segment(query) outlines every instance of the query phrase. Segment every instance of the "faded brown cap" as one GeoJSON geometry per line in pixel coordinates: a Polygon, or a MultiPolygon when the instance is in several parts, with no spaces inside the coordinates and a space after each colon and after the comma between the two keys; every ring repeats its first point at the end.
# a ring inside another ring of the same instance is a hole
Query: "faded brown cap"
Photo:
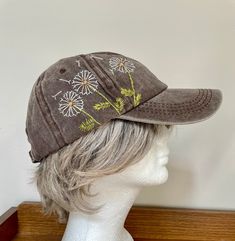
{"type": "Polygon", "coordinates": [[[138,61],[124,55],[112,52],[95,52],[88,54],[82,54],[61,59],[49,67],[42,73],[34,84],[30,96],[28,106],[26,124],[26,131],[28,139],[31,145],[30,155],[32,162],[40,162],[50,154],[55,152],[112,119],[123,119],[140,122],[173,125],[195,123],[206,119],[213,115],[220,106],[222,99],[222,94],[220,90],[216,89],[172,89],[158,79],[148,68],[138,61]]]}

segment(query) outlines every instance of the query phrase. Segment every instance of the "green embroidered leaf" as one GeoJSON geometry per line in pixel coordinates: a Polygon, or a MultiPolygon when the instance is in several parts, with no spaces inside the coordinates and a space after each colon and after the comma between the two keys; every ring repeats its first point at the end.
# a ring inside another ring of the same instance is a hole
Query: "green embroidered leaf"
{"type": "Polygon", "coordinates": [[[104,109],[110,107],[110,103],[108,102],[101,102],[99,103],[98,103],[94,105],[93,104],[93,108],[96,110],[99,110],[104,109]]]}
{"type": "Polygon", "coordinates": [[[79,127],[81,131],[88,131],[94,128],[95,124],[93,119],[86,119],[85,121],[81,123],[79,127]]]}
{"type": "Polygon", "coordinates": [[[118,109],[120,112],[122,111],[124,106],[124,102],[122,98],[121,97],[117,97],[116,100],[116,102],[114,104],[118,109]]]}
{"type": "Polygon", "coordinates": [[[121,88],[121,94],[125,96],[133,96],[134,95],[134,91],[130,89],[121,88]]]}
{"type": "Polygon", "coordinates": [[[142,96],[139,92],[135,97],[135,102],[134,100],[135,103],[134,104],[135,106],[139,105],[141,100],[142,96]]]}

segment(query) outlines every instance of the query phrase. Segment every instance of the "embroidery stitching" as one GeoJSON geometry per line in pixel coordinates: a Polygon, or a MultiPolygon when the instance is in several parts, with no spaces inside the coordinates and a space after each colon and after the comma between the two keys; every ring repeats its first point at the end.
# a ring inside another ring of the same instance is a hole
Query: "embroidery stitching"
{"type": "Polygon", "coordinates": [[[80,60],[76,60],[75,62],[77,63],[78,67],[81,67],[80,60]]]}
{"type": "Polygon", "coordinates": [[[59,79],[60,81],[67,82],[69,85],[71,82],[71,80],[59,79]]]}
{"type": "Polygon", "coordinates": [[[125,58],[119,57],[111,57],[109,60],[109,64],[111,68],[112,69],[117,70],[123,73],[133,72],[135,68],[134,64],[130,61],[125,58]]]}
{"type": "MultiPolygon", "coordinates": [[[[80,113],[84,114],[87,118],[81,123],[79,127],[81,131],[89,131],[95,127],[95,124],[102,125],[97,120],[84,109],[84,102],[82,98],[79,94],[87,96],[95,92],[106,101],[95,103],[92,107],[97,111],[104,110],[112,107],[120,115],[124,107],[124,101],[122,97],[116,97],[114,103],[110,100],[102,93],[98,89],[99,84],[97,80],[95,75],[88,70],[87,69],[83,69],[75,75],[73,79],[70,80],[60,79],[59,80],[67,83],[72,86],[73,90],[65,92],[62,97],[59,101],[59,105],[58,109],[61,114],[66,117],[72,117],[76,116],[80,113]]],[[[136,67],[131,61],[125,58],[111,57],[109,61],[110,70],[114,76],[116,70],[124,74],[128,74],[128,77],[130,81],[131,87],[130,89],[120,88],[121,95],[129,97],[133,96],[134,106],[140,105],[141,97],[141,93],[136,93],[134,86],[134,80],[132,77],[131,72],[135,72],[134,71],[136,67]]],[[[51,96],[56,100],[57,95],[62,94],[62,90],[51,96]]],[[[91,58],[96,58],[102,60],[104,59],[91,54],[91,58]]],[[[75,60],[79,67],[81,67],[79,60],[75,60]]]]}
{"type": "Polygon", "coordinates": [[[55,95],[51,96],[56,100],[56,96],[60,94],[62,91],[57,92],[55,95]]]}
{"type": "MultiPolygon", "coordinates": [[[[91,71],[86,70],[82,70],[75,76],[72,82],[72,85],[75,90],[80,93],[84,95],[85,94],[87,95],[92,93],[92,91],[95,92],[103,98],[110,104],[105,106],[107,108],[112,106],[119,115],[121,114],[119,108],[117,108],[115,104],[114,104],[104,95],[99,91],[98,90],[98,82],[96,79],[95,75],[90,72],[91,71]]],[[[104,109],[102,108],[98,108],[96,105],[92,107],[96,110],[104,109]]],[[[101,103],[103,102],[100,102],[101,106],[102,105],[101,103]]]]}
{"type": "Polygon", "coordinates": [[[60,100],[59,104],[59,108],[58,108],[60,112],[61,113],[65,116],[69,117],[73,116],[77,116],[76,115],[81,112],[80,111],[83,107],[84,104],[82,99],[79,95],[72,91],[67,91],[60,100]]]}
{"type": "Polygon", "coordinates": [[[134,86],[134,80],[132,77],[131,72],[134,72],[135,66],[131,61],[126,58],[120,57],[111,57],[109,60],[109,66],[112,68],[112,74],[114,70],[123,73],[127,73],[131,84],[131,89],[121,88],[121,94],[125,96],[129,97],[133,96],[133,101],[134,107],[135,107],[140,104],[141,99],[142,97],[141,93],[138,93],[136,94],[134,86]]]}
{"type": "Polygon", "coordinates": [[[92,93],[92,89],[93,90],[98,88],[98,83],[94,75],[95,74],[93,74],[87,70],[82,70],[76,75],[72,81],[72,85],[74,89],[75,90],[83,95],[88,95],[92,93]]]}
{"type": "Polygon", "coordinates": [[[89,118],[80,124],[80,129],[83,131],[88,131],[94,128],[95,124],[102,125],[96,119],[87,112],[84,109],[84,102],[83,100],[76,92],[72,91],[68,91],[62,96],[64,97],[60,99],[59,108],[58,108],[60,113],[67,117],[77,116],[78,113],[82,113],[86,115],[89,118]]]}

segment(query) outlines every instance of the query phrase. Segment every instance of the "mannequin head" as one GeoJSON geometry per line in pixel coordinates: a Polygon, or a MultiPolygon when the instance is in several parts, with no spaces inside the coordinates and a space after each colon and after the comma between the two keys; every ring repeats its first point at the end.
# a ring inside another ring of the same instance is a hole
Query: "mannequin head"
{"type": "Polygon", "coordinates": [[[41,162],[37,168],[34,179],[37,183],[37,187],[40,194],[44,212],[48,214],[57,213],[59,217],[59,222],[65,222],[68,217],[68,213],[74,211],[79,210],[91,214],[98,211],[99,207],[93,206],[87,201],[90,196],[99,195],[95,194],[90,190],[93,183],[103,177],[109,175],[118,175],[118,185],[144,186],[161,184],[167,180],[167,171],[164,165],[169,151],[167,147],[167,141],[173,126],[156,125],[117,119],[114,119],[94,130],[86,135],[79,138],[71,144],[64,147],[57,152],[50,155],[41,162]],[[158,156],[166,156],[161,158],[158,156]]]}
{"type": "MultiPolygon", "coordinates": [[[[163,184],[168,178],[168,172],[165,166],[167,164],[168,160],[169,151],[168,146],[168,140],[170,132],[169,128],[172,129],[172,127],[167,127],[163,125],[155,127],[159,129],[158,130],[157,134],[153,140],[150,148],[143,158],[136,163],[127,167],[123,171],[113,175],[112,179],[119,185],[129,186],[134,187],[142,187],[163,184]]],[[[111,184],[115,186],[115,183],[111,184]]]]}

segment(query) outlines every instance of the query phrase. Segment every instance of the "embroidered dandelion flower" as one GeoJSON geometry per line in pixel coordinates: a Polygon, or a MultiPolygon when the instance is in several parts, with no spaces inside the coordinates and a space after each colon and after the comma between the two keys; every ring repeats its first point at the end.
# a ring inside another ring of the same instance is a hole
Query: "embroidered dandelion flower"
{"type": "Polygon", "coordinates": [[[58,110],[59,108],[60,114],[61,112],[64,116],[69,117],[76,116],[83,108],[83,101],[79,95],[76,92],[72,91],[67,91],[60,100],[58,110]]]}
{"type": "MultiPolygon", "coordinates": [[[[126,58],[113,56],[109,60],[109,65],[111,68],[111,70],[116,70],[120,72],[125,73],[127,74],[131,85],[131,87],[130,89],[124,88],[121,87],[121,94],[127,97],[132,97],[133,95],[133,103],[134,107],[140,104],[142,96],[141,93],[136,94],[136,93],[134,85],[134,80],[131,74],[131,72],[134,72],[135,66],[131,61],[126,58]]],[[[121,105],[120,108],[122,108],[121,105]]],[[[113,74],[113,71],[112,72],[113,74]]]]}
{"type": "Polygon", "coordinates": [[[127,59],[122,57],[111,57],[109,60],[109,64],[112,69],[119,71],[123,73],[129,73],[134,71],[135,67],[133,63],[127,59]]]}
{"type": "MultiPolygon", "coordinates": [[[[95,75],[90,72],[91,71],[86,70],[82,70],[73,78],[72,85],[75,90],[80,93],[84,95],[85,94],[87,95],[93,93],[91,92],[95,92],[104,99],[106,99],[104,100],[110,104],[107,106],[112,106],[119,115],[120,113],[117,107],[102,93],[98,90],[98,82],[95,75]]],[[[94,109],[98,110],[95,106],[94,109]]]]}
{"type": "Polygon", "coordinates": [[[76,75],[72,81],[72,85],[74,89],[75,90],[83,95],[87,95],[90,94],[98,88],[98,83],[94,74],[87,70],[82,70],[76,75]]]}

